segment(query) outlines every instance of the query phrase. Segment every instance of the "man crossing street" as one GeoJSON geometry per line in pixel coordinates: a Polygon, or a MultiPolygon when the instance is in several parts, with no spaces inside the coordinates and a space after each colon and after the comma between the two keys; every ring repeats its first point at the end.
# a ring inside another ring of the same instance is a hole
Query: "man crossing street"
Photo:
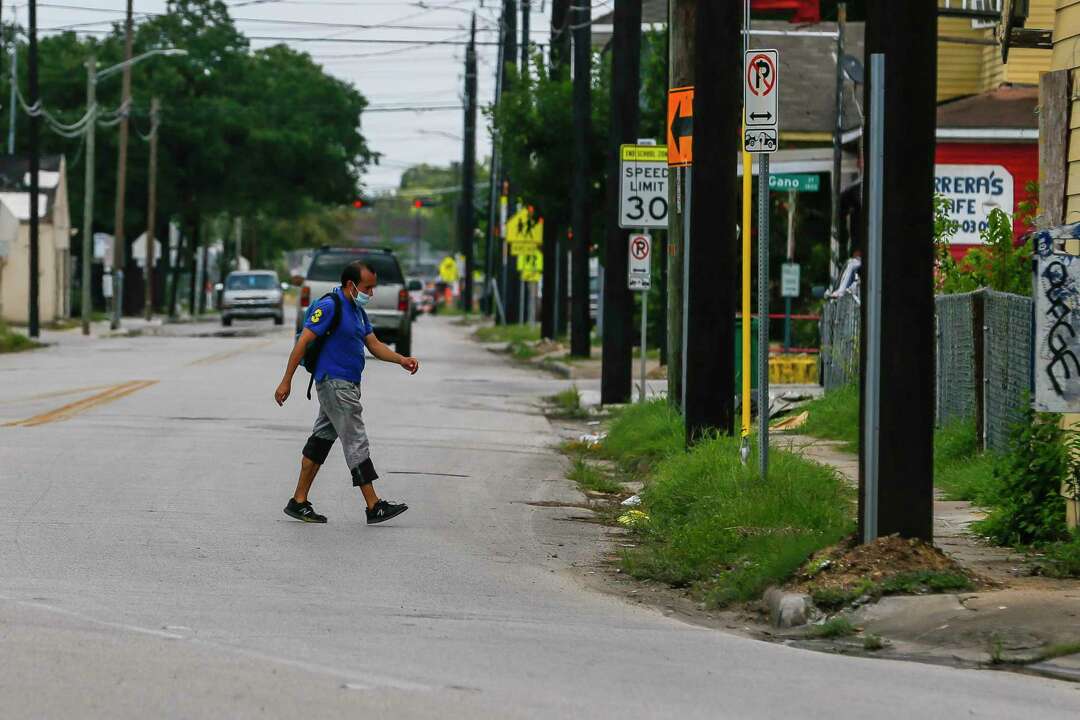
{"type": "Polygon", "coordinates": [[[302,360],[308,355],[306,366],[311,364],[309,349],[315,344],[318,352],[314,367],[310,367],[320,403],[320,410],[311,435],[303,449],[300,474],[295,492],[284,509],[285,514],[304,522],[325,523],[326,517],[315,512],[308,498],[310,488],[336,439],[340,438],[353,485],[360,488],[367,506],[367,523],[372,524],[384,522],[406,511],[409,506],[379,499],[372,484],[378,477],[370,456],[370,448],[362,416],[361,393],[361,378],[365,365],[365,347],[379,360],[397,364],[411,374],[418,372],[419,362],[414,358],[400,355],[378,340],[363,308],[374,295],[378,277],[364,261],[354,261],[343,268],[340,286],[314,304],[309,310],[301,333],[289,357],[284,376],[275,393],[275,401],[282,406],[290,395],[293,377],[302,360]]]}

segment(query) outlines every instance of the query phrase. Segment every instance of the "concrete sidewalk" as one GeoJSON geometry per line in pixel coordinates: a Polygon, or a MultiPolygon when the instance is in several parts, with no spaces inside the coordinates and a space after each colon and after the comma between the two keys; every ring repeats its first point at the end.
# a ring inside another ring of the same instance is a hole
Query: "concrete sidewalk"
{"type": "MultiPolygon", "coordinates": [[[[1024,666],[1024,670],[1080,682],[1080,580],[1057,580],[1033,575],[1031,559],[1011,549],[992,546],[970,532],[970,524],[983,516],[980,510],[969,503],[939,499],[934,504],[934,544],[964,568],[984,580],[985,589],[969,592],[919,596],[891,596],[859,608],[847,617],[865,633],[879,635],[887,641],[887,646],[876,654],[937,662],[1024,666]]],[[[858,481],[858,457],[842,449],[843,443],[790,434],[777,434],[777,445],[835,469],[854,486],[858,481]]],[[[848,640],[835,643],[861,651],[862,641],[848,640]]]]}

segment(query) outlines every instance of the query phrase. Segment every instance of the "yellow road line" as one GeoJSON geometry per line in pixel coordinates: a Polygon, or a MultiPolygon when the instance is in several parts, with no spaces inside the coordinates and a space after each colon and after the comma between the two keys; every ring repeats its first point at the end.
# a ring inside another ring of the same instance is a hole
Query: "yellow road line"
{"type": "Polygon", "coordinates": [[[67,396],[114,387],[114,385],[102,384],[77,388],[67,389],[7,400],[0,401],[0,405],[7,405],[16,404],[67,396]]]}
{"type": "Polygon", "coordinates": [[[196,366],[213,364],[233,357],[248,351],[268,346],[273,343],[270,339],[256,342],[249,343],[237,348],[198,359],[188,363],[188,366],[196,366]]]}
{"type": "Polygon", "coordinates": [[[104,391],[83,399],[26,419],[7,423],[5,427],[32,427],[64,420],[87,411],[115,401],[158,383],[158,380],[140,380],[127,382],[112,386],[104,391]]]}

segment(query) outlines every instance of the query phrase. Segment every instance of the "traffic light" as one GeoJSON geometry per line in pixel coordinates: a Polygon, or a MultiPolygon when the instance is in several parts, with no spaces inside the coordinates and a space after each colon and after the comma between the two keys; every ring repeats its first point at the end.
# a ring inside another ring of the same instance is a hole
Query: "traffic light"
{"type": "Polygon", "coordinates": [[[375,203],[370,199],[361,197],[357,197],[352,203],[353,207],[358,210],[372,207],[375,203]]]}
{"type": "Polygon", "coordinates": [[[417,197],[412,202],[412,206],[416,209],[434,207],[438,205],[438,203],[435,199],[429,198],[423,198],[417,197]]]}
{"type": "Polygon", "coordinates": [[[413,203],[413,207],[416,209],[420,209],[425,206],[424,205],[423,201],[420,199],[415,199],[413,203]]]}

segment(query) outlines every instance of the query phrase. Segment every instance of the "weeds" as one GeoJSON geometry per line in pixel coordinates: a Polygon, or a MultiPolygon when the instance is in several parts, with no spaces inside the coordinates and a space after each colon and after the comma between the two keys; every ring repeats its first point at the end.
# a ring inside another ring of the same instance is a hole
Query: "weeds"
{"type": "Polygon", "coordinates": [[[1080,531],[1074,531],[1070,540],[1046,545],[1040,548],[1042,557],[1037,560],[1036,565],[1039,573],[1044,576],[1056,578],[1080,578],[1080,531]]]}
{"type": "Polygon", "coordinates": [[[550,414],[556,417],[567,419],[583,419],[589,417],[589,411],[582,405],[580,393],[575,385],[545,399],[553,406],[550,414]]]}
{"type": "Polygon", "coordinates": [[[810,589],[811,598],[818,607],[827,611],[835,611],[847,606],[864,597],[875,601],[886,595],[925,594],[966,591],[973,587],[971,580],[959,572],[919,571],[902,573],[876,582],[865,579],[855,586],[847,588],[823,587],[810,589]]]}
{"type": "Polygon", "coordinates": [[[863,641],[863,649],[870,652],[882,650],[885,647],[885,643],[883,639],[880,635],[869,633],[864,636],[863,641]]]}
{"type": "Polygon", "coordinates": [[[634,404],[619,411],[612,424],[602,449],[603,454],[617,463],[622,470],[635,474],[644,474],[662,460],[685,449],[685,439],[683,419],[665,400],[656,400],[642,404],[634,404]]]}
{"type": "MultiPolygon", "coordinates": [[[[782,582],[814,552],[837,542],[852,530],[850,492],[834,471],[787,452],[771,452],[770,475],[763,483],[752,467],[743,466],[739,459],[739,438],[717,437],[697,443],[689,452],[671,452],[655,467],[655,473],[642,492],[643,506],[651,520],[641,532],[641,545],[623,555],[623,567],[635,577],[660,580],[676,587],[692,587],[708,606],[721,606],[759,596],[766,586],[782,582]]],[[[617,422],[628,422],[626,413],[617,422]]]]}
{"type": "Polygon", "coordinates": [[[478,341],[486,343],[520,343],[536,341],[540,340],[540,329],[538,325],[526,324],[515,324],[511,325],[495,325],[478,328],[473,335],[478,341]]]}
{"type": "Polygon", "coordinates": [[[973,420],[960,420],[948,424],[938,429],[934,435],[934,484],[950,499],[971,501],[981,504],[990,496],[994,482],[993,469],[998,457],[990,453],[979,453],[977,431],[973,420]]]}
{"type": "Polygon", "coordinates": [[[857,630],[846,617],[841,616],[837,616],[819,625],[812,626],[807,633],[808,637],[823,639],[830,639],[850,636],[856,634],[857,630]]]}
{"type": "Polygon", "coordinates": [[[41,347],[41,344],[34,341],[18,332],[13,332],[5,325],[0,322],[0,353],[18,352],[41,347]]]}
{"type": "Polygon", "coordinates": [[[843,441],[848,452],[857,452],[859,445],[859,391],[857,385],[851,384],[828,393],[808,403],[803,409],[809,412],[806,423],[800,428],[803,433],[815,437],[843,441]]]}
{"type": "Polygon", "coordinates": [[[611,494],[616,494],[623,490],[622,485],[601,469],[588,462],[581,457],[575,457],[567,477],[574,482],[583,490],[611,494]]]}

